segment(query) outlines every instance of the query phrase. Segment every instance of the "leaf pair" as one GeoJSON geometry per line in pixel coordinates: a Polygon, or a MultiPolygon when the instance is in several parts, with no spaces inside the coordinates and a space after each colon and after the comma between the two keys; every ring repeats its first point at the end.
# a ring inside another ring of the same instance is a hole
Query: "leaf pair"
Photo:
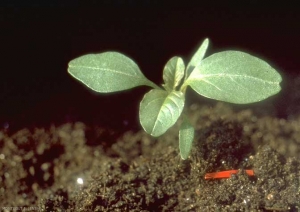
{"type": "MultiPolygon", "coordinates": [[[[143,85],[152,87],[153,89],[146,93],[140,104],[140,110],[139,114],[141,124],[145,131],[154,136],[160,136],[173,126],[180,116],[183,110],[185,99],[185,92],[188,85],[199,94],[206,97],[222,101],[241,104],[250,103],[260,101],[280,91],[281,76],[267,62],[243,52],[237,51],[225,51],[215,54],[203,59],[209,43],[208,39],[205,39],[185,69],[184,61],[179,57],[172,57],[165,66],[163,72],[163,89],[146,78],[142,73],[136,63],[129,58],[117,52],[107,52],[99,54],[89,54],[72,60],[69,64],[68,72],[74,77],[95,91],[104,93],[124,90],[143,85]]],[[[182,159],[186,159],[189,155],[194,137],[194,130],[192,126],[186,118],[184,118],[179,131],[179,146],[182,159]]]]}

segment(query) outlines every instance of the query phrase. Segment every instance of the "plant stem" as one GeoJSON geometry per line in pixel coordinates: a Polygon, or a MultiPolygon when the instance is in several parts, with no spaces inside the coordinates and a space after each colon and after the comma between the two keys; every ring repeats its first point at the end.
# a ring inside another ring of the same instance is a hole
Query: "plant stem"
{"type": "Polygon", "coordinates": [[[149,80],[148,79],[148,84],[147,85],[155,89],[161,89],[159,90],[163,89],[151,81],[149,80]]]}

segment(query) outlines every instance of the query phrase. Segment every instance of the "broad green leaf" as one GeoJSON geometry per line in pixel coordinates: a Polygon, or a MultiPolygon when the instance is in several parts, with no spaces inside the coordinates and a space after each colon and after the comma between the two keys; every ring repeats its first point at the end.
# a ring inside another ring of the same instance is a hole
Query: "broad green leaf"
{"type": "Polygon", "coordinates": [[[250,103],[260,101],[279,92],[281,88],[280,86],[281,78],[280,74],[266,62],[258,58],[243,52],[237,51],[226,51],[214,54],[204,59],[196,68],[184,84],[190,85],[195,91],[204,96],[210,98],[227,102],[242,104],[250,103]]]}
{"type": "Polygon", "coordinates": [[[179,146],[181,158],[184,160],[187,159],[190,153],[192,147],[192,143],[194,139],[194,129],[187,119],[184,119],[183,123],[181,125],[179,133],[179,146]]]}
{"type": "Polygon", "coordinates": [[[209,40],[207,37],[202,43],[198,50],[196,52],[193,56],[187,67],[187,72],[185,78],[187,78],[192,72],[195,68],[197,66],[200,64],[203,58],[204,57],[209,44],[209,40]]]}
{"type": "Polygon", "coordinates": [[[163,85],[166,90],[169,91],[175,90],[176,86],[178,86],[182,79],[184,75],[184,72],[185,66],[183,61],[182,58],[175,56],[170,59],[165,66],[163,72],[163,77],[165,84],[163,85]]]}
{"type": "Polygon", "coordinates": [[[153,89],[144,95],[143,99],[140,104],[140,108],[139,115],[141,124],[145,131],[155,137],[159,136],[166,132],[169,128],[175,124],[179,117],[182,112],[184,105],[184,96],[182,92],[178,91],[173,91],[169,93],[164,90],[153,89]]]}
{"type": "Polygon", "coordinates": [[[68,72],[75,78],[80,81],[93,90],[99,92],[103,92],[103,93],[119,91],[129,89],[137,86],[146,85],[156,88],[159,88],[155,84],[148,80],[142,73],[139,68],[134,61],[122,54],[115,52],[104,52],[106,53],[94,54],[90,54],[79,57],[69,62],[68,72]]]}

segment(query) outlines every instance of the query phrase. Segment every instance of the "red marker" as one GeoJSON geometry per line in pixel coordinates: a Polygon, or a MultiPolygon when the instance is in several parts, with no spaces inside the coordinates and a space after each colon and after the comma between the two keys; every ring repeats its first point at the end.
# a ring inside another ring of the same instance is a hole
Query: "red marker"
{"type": "MultiPolygon", "coordinates": [[[[230,170],[226,171],[216,172],[210,173],[206,173],[204,178],[207,180],[208,179],[217,179],[226,178],[230,178],[232,174],[236,174],[240,171],[238,170],[230,170]]],[[[252,170],[245,170],[246,174],[250,176],[254,176],[254,171],[252,170]]]]}

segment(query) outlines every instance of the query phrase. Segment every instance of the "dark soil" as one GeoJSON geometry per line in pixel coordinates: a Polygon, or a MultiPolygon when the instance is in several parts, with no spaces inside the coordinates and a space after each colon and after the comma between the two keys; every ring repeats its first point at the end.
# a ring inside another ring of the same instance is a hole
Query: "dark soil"
{"type": "Polygon", "coordinates": [[[289,120],[266,115],[258,115],[250,110],[235,111],[225,104],[218,103],[215,107],[191,105],[188,112],[196,130],[196,137],[190,158],[184,161],[180,159],[178,145],[177,126],[172,127],[163,137],[153,138],[142,131],[136,132],[127,132],[120,136],[114,131],[78,122],[45,128],[23,129],[11,135],[3,129],[0,133],[0,199],[2,211],[12,211],[12,207],[25,207],[32,210],[51,211],[296,211],[300,210],[300,168],[299,164],[300,140],[300,117],[289,120]],[[221,171],[240,168],[240,173],[228,179],[212,180],[204,180],[205,173],[221,171]],[[245,174],[244,169],[253,169],[256,174],[252,177],[245,174]]]}

